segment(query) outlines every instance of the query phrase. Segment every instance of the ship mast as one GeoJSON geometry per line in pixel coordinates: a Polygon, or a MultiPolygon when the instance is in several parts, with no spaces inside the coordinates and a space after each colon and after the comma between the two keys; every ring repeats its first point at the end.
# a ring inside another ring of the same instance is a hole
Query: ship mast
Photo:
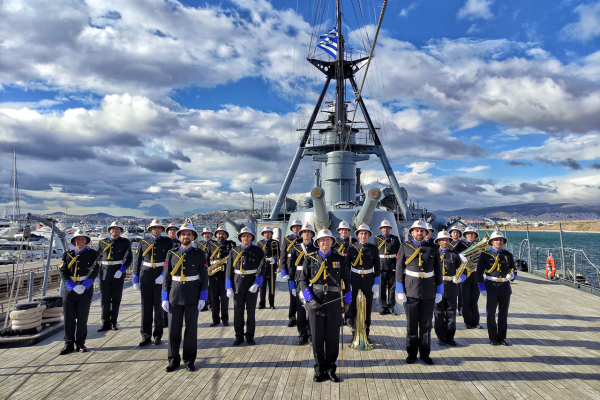
{"type": "Polygon", "coordinates": [[[344,72],[344,43],[341,26],[341,15],[340,0],[336,0],[336,12],[337,10],[336,20],[338,32],[337,39],[337,58],[335,63],[336,65],[336,97],[335,128],[339,131],[340,143],[343,143],[344,134],[346,129],[345,124],[345,95],[344,91],[345,87],[344,72]]]}

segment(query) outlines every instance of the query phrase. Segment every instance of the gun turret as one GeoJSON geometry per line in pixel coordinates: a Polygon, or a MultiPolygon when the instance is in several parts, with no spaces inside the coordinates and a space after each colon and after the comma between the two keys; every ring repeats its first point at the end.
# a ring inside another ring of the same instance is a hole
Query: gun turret
{"type": "Polygon", "coordinates": [[[378,203],[382,196],[382,192],[377,188],[372,188],[368,190],[363,206],[355,216],[353,221],[356,228],[362,224],[370,225],[372,221],[373,214],[378,203]]]}
{"type": "Polygon", "coordinates": [[[311,197],[313,201],[313,204],[315,216],[314,222],[315,228],[318,231],[326,228],[330,228],[331,224],[331,218],[326,208],[325,203],[325,193],[323,189],[319,187],[315,187],[311,192],[311,197]]]}
{"type": "Polygon", "coordinates": [[[226,220],[226,226],[228,225],[233,228],[234,232],[235,230],[235,235],[230,235],[233,236],[237,236],[241,230],[245,225],[243,224],[237,223],[237,222],[226,217],[225,222],[226,220]]]}

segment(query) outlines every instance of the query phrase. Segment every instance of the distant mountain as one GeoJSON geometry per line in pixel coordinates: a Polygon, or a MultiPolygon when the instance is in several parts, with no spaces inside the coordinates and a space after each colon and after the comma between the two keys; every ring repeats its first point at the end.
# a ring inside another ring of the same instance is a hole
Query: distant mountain
{"type": "Polygon", "coordinates": [[[595,203],[587,204],[563,203],[549,204],[551,203],[529,203],[522,204],[481,208],[468,208],[450,211],[435,211],[434,213],[437,217],[448,218],[454,216],[460,216],[464,219],[480,219],[486,217],[490,218],[505,219],[516,218],[520,220],[543,220],[547,221],[564,220],[595,220],[600,219],[600,204],[595,203]]]}

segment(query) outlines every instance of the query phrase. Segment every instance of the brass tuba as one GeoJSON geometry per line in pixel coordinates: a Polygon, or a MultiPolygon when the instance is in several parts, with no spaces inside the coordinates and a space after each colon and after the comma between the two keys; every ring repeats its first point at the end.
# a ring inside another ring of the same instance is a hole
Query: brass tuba
{"type": "Polygon", "coordinates": [[[211,276],[215,274],[217,272],[221,271],[225,269],[225,265],[227,261],[228,257],[226,257],[213,264],[214,265],[209,265],[208,270],[208,275],[211,276]]]}
{"type": "Polygon", "coordinates": [[[484,250],[490,246],[487,243],[489,239],[489,235],[486,233],[485,237],[462,252],[460,254],[467,257],[468,261],[461,264],[456,273],[455,278],[458,279],[464,272],[467,268],[467,277],[476,269],[479,258],[481,254],[484,250]]]}
{"type": "Polygon", "coordinates": [[[363,351],[373,350],[373,346],[368,340],[366,334],[366,299],[362,291],[360,289],[357,296],[356,304],[357,310],[356,329],[355,334],[353,340],[349,346],[349,348],[356,350],[363,351]]]}

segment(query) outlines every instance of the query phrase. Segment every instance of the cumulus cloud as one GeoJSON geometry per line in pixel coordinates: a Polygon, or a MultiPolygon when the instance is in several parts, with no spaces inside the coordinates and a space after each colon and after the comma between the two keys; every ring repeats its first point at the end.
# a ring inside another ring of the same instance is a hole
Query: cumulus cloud
{"type": "Polygon", "coordinates": [[[469,167],[465,167],[457,168],[457,171],[467,172],[468,173],[472,173],[480,171],[489,169],[491,167],[489,166],[479,165],[481,166],[469,167]]]}
{"type": "Polygon", "coordinates": [[[528,183],[524,182],[517,186],[513,185],[509,185],[496,189],[497,192],[503,195],[520,195],[532,193],[555,193],[557,192],[556,188],[553,188],[548,185],[546,185],[539,183],[528,183]]]}
{"type": "Polygon", "coordinates": [[[516,159],[533,159],[544,162],[567,161],[568,159],[579,160],[593,160],[597,158],[600,153],[600,133],[595,132],[584,135],[569,134],[563,137],[551,137],[545,140],[541,146],[524,147],[513,150],[504,151],[496,155],[498,158],[511,160],[516,159]]]}
{"type": "Polygon", "coordinates": [[[464,5],[459,11],[457,15],[458,19],[466,19],[470,20],[477,19],[489,19],[493,18],[493,14],[490,9],[491,5],[493,4],[493,0],[468,0],[464,5]]]}
{"type": "Polygon", "coordinates": [[[579,4],[573,11],[573,13],[578,15],[579,20],[573,23],[567,24],[561,31],[566,38],[582,42],[586,42],[600,36],[600,2],[593,4],[579,4]]]}
{"type": "Polygon", "coordinates": [[[155,204],[146,207],[142,207],[143,210],[145,215],[151,217],[169,217],[170,215],[169,211],[162,205],[160,204],[155,204]]]}

